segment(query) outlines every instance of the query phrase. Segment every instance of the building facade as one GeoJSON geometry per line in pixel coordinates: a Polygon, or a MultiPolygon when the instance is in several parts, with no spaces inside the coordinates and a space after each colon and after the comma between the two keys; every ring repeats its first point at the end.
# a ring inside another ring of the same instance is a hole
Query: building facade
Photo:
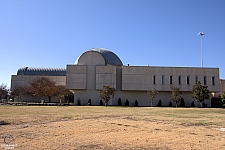
{"type": "MultiPolygon", "coordinates": [[[[23,68],[19,68],[17,72],[17,75],[12,75],[11,78],[11,91],[16,87],[18,86],[29,87],[31,82],[36,78],[39,77],[47,77],[49,78],[57,84],[55,85],[65,85],[66,83],[66,69],[62,68],[37,68],[25,67],[21,67],[23,68]]],[[[33,97],[28,95],[24,95],[22,98],[23,101],[28,102],[41,102],[41,97],[37,96],[38,97],[33,97]]],[[[59,102],[59,98],[60,99],[58,96],[54,96],[51,98],[51,102],[59,102]]],[[[46,97],[44,99],[45,102],[48,102],[50,98],[46,97]]],[[[13,99],[15,100],[13,101],[18,101],[17,97],[13,99]]],[[[65,102],[65,100],[66,99],[62,98],[62,102],[65,102]]]]}
{"type": "MultiPolygon", "coordinates": [[[[138,102],[139,106],[150,106],[151,104],[150,98],[147,94],[147,90],[151,90],[154,88],[159,91],[152,105],[156,106],[160,99],[162,102],[162,106],[168,106],[170,101],[171,101],[174,106],[176,104],[170,100],[171,95],[170,88],[172,86],[178,87],[182,93],[181,95],[184,100],[187,107],[194,101],[196,106],[200,105],[191,96],[191,91],[196,82],[200,81],[203,85],[207,85],[210,92],[212,93],[210,97],[220,92],[224,86],[224,80],[220,80],[219,73],[219,68],[177,67],[168,67],[146,66],[124,66],[122,62],[118,56],[112,52],[101,48],[97,48],[88,50],[78,57],[74,64],[68,65],[67,66],[64,74],[53,76],[48,73],[48,76],[54,80],[58,84],[66,85],[67,88],[74,92],[74,104],[76,105],[78,101],[81,101],[81,105],[87,105],[89,99],[91,99],[92,105],[99,105],[100,103],[99,92],[103,86],[109,86],[115,89],[113,98],[109,101],[109,105],[118,105],[118,100],[120,97],[124,106],[125,100],[129,101],[130,105],[134,105],[136,99],[138,102]]],[[[40,76],[44,73],[38,75],[34,73],[26,76],[24,72],[16,75],[12,77],[12,87],[16,85],[28,85],[29,81],[36,76],[40,76]]],[[[211,100],[205,100],[207,107],[211,107],[211,100]]]]}

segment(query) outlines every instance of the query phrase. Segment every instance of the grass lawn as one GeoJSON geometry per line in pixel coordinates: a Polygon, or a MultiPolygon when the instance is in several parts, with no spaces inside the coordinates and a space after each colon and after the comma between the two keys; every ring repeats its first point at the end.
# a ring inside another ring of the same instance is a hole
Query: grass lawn
{"type": "Polygon", "coordinates": [[[56,121],[60,120],[81,118],[100,117],[111,117],[115,116],[126,117],[130,117],[131,119],[144,120],[171,121],[181,123],[189,125],[215,125],[225,127],[225,109],[215,108],[180,108],[158,107],[120,107],[112,106],[114,107],[96,106],[70,106],[66,107],[60,106],[0,106],[0,121],[4,121],[11,124],[31,123],[34,122],[38,123],[52,121],[56,121]]]}
{"type": "Polygon", "coordinates": [[[0,106],[0,122],[5,122],[7,125],[0,125],[0,144],[4,144],[1,138],[9,134],[14,136],[16,145],[15,149],[153,149],[151,150],[160,149],[166,150],[179,149],[225,149],[225,132],[218,129],[225,128],[225,109],[215,108],[185,108],[153,107],[142,107],[90,106],[0,106]]]}

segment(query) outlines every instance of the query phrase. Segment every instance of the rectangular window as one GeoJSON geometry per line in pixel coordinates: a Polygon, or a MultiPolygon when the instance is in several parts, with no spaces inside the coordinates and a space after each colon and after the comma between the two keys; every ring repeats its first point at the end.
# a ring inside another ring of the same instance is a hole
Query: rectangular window
{"type": "Polygon", "coordinates": [[[170,76],[170,84],[174,84],[172,82],[172,76],[170,76]]]}
{"type": "Polygon", "coordinates": [[[207,85],[207,80],[205,75],[204,78],[204,85],[207,85]]]}
{"type": "Polygon", "coordinates": [[[198,82],[198,76],[195,76],[195,82],[198,82]]]}
{"type": "Polygon", "coordinates": [[[156,84],[155,79],[155,74],[153,77],[153,84],[156,84]]]}
{"type": "Polygon", "coordinates": [[[215,77],[213,75],[212,80],[212,85],[215,85],[215,77]]]}
{"type": "Polygon", "coordinates": [[[164,74],[162,77],[162,84],[164,84],[164,74]]]}
{"type": "Polygon", "coordinates": [[[190,84],[189,79],[191,77],[187,76],[187,84],[190,84]]]}
{"type": "Polygon", "coordinates": [[[181,84],[181,76],[182,75],[178,76],[178,83],[181,84]]]}

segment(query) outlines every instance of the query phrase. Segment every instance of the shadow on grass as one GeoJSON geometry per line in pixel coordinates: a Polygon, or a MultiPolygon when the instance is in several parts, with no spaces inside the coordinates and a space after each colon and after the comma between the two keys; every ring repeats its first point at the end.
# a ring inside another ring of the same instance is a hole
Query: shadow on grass
{"type": "Polygon", "coordinates": [[[4,121],[0,121],[0,125],[7,125],[10,124],[4,121]]]}

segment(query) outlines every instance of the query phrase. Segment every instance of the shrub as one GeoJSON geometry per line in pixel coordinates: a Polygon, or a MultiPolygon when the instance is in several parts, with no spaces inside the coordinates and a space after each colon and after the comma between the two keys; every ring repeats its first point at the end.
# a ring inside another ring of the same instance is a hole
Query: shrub
{"type": "Polygon", "coordinates": [[[87,105],[90,106],[91,106],[91,99],[89,99],[87,105]]]}
{"type": "Polygon", "coordinates": [[[203,108],[207,108],[207,104],[204,102],[203,101],[202,106],[203,108]]]}
{"type": "Polygon", "coordinates": [[[129,102],[128,99],[126,99],[125,104],[125,106],[129,106],[129,102]]]}
{"type": "Polygon", "coordinates": [[[179,107],[185,107],[185,103],[183,98],[182,97],[180,103],[179,107]]]}
{"type": "Polygon", "coordinates": [[[169,107],[172,107],[172,102],[170,100],[169,104],[169,107]]]}
{"type": "Polygon", "coordinates": [[[100,100],[100,106],[103,106],[103,102],[104,101],[100,100]]]}
{"type": "Polygon", "coordinates": [[[138,107],[138,102],[139,101],[135,100],[135,105],[133,106],[138,107]]]}
{"type": "Polygon", "coordinates": [[[81,102],[79,98],[77,101],[77,106],[81,106],[81,102]]]}
{"type": "Polygon", "coordinates": [[[118,99],[118,106],[122,106],[122,101],[120,97],[118,99]]]}
{"type": "Polygon", "coordinates": [[[161,99],[160,99],[157,105],[157,107],[162,107],[162,103],[161,99]]]}
{"type": "Polygon", "coordinates": [[[191,107],[195,107],[195,105],[194,101],[192,101],[191,106],[191,107]]]}

